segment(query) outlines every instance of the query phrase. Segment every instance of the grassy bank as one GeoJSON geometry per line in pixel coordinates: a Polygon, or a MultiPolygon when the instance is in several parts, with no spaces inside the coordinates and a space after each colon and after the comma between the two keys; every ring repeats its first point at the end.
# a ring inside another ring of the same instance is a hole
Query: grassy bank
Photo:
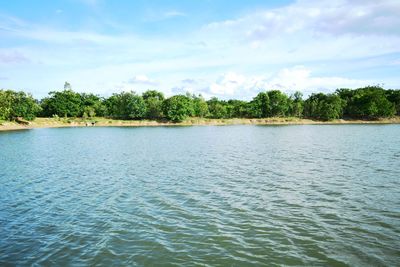
{"type": "Polygon", "coordinates": [[[144,126],[183,126],[206,125],[287,125],[325,124],[396,124],[400,123],[400,117],[389,118],[374,120],[344,120],[322,121],[296,118],[292,117],[280,118],[250,119],[217,119],[195,118],[191,118],[179,123],[144,120],[117,120],[99,117],[91,119],[73,118],[37,118],[26,125],[20,124],[16,122],[0,121],[0,131],[40,128],[73,127],[92,127],[93,121],[95,127],[102,127],[111,126],[118,127],[127,126],[137,127],[144,126]]]}

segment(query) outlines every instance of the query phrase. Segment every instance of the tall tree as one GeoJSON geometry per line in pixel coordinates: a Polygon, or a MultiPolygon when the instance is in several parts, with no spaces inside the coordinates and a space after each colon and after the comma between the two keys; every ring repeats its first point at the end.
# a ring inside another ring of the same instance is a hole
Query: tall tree
{"type": "Polygon", "coordinates": [[[145,117],[148,119],[161,119],[163,116],[162,108],[162,104],[165,98],[164,97],[163,93],[155,90],[148,90],[142,94],[142,96],[145,102],[146,106],[146,113],[145,117]]]}
{"type": "Polygon", "coordinates": [[[228,100],[227,105],[227,116],[230,118],[245,118],[250,116],[249,113],[248,102],[240,100],[228,100]]]}
{"type": "Polygon", "coordinates": [[[191,100],[191,99],[186,96],[182,95],[176,95],[166,99],[163,103],[163,110],[164,114],[168,120],[170,120],[174,122],[181,122],[183,121],[190,116],[192,116],[194,112],[193,107],[191,100]]]}
{"type": "Polygon", "coordinates": [[[70,83],[66,81],[64,84],[64,90],[72,90],[71,84],[70,83]]]}
{"type": "Polygon", "coordinates": [[[304,104],[303,96],[301,92],[297,91],[289,98],[288,103],[289,101],[289,114],[290,116],[299,117],[299,118],[303,116],[304,104]]]}
{"type": "Polygon", "coordinates": [[[146,111],[146,105],[142,97],[138,95],[134,92],[123,92],[114,94],[106,100],[106,104],[108,111],[108,113],[111,117],[123,119],[141,119],[145,117],[146,111]]]}
{"type": "Polygon", "coordinates": [[[267,92],[269,99],[269,107],[268,116],[271,117],[279,117],[286,116],[289,108],[287,95],[283,93],[278,90],[273,90],[267,92]]]}
{"type": "Polygon", "coordinates": [[[269,95],[265,92],[259,92],[257,96],[253,98],[253,99],[250,103],[250,108],[252,117],[260,118],[264,118],[268,116],[270,112],[270,102],[269,95]]]}
{"type": "Polygon", "coordinates": [[[101,116],[105,116],[106,114],[106,107],[103,102],[104,102],[104,99],[96,95],[89,93],[90,94],[85,93],[81,93],[81,98],[83,110],[81,112],[83,117],[84,116],[88,117],[101,116]]]}
{"type": "Polygon", "coordinates": [[[40,110],[40,107],[35,99],[31,95],[24,92],[17,92],[10,90],[0,90],[0,119],[7,120],[13,120],[17,118],[17,117],[21,117],[27,120],[33,120],[37,115],[40,110]]]}
{"type": "Polygon", "coordinates": [[[49,93],[49,97],[45,98],[41,101],[41,106],[43,110],[42,115],[45,116],[50,117],[54,115],[62,116],[67,117],[77,117],[82,116],[82,99],[80,94],[75,92],[71,90],[66,90],[62,91],[53,91],[49,93]]]}
{"type": "Polygon", "coordinates": [[[304,110],[305,116],[312,118],[323,120],[332,120],[341,118],[343,114],[343,108],[346,102],[340,98],[337,94],[328,94],[326,95],[322,93],[317,94],[312,94],[305,102],[305,106],[304,110]]]}
{"type": "Polygon", "coordinates": [[[226,103],[223,101],[222,101],[215,97],[214,97],[207,101],[207,102],[209,110],[209,117],[212,118],[218,119],[223,118],[227,118],[228,113],[227,112],[226,103]]]}
{"type": "Polygon", "coordinates": [[[345,89],[341,89],[337,90],[337,94],[344,100],[345,100],[347,104],[344,110],[344,114],[349,117],[374,118],[384,117],[388,117],[392,116],[396,113],[396,109],[395,104],[389,101],[387,92],[382,88],[378,86],[368,86],[363,88],[359,88],[355,90],[345,89]]]}
{"type": "Polygon", "coordinates": [[[199,117],[204,117],[208,116],[209,112],[208,106],[206,101],[205,100],[202,95],[197,95],[199,96],[192,95],[192,99],[194,112],[194,116],[199,117]]]}
{"type": "Polygon", "coordinates": [[[391,89],[386,91],[386,96],[389,101],[395,106],[396,111],[396,115],[400,116],[400,90],[395,90],[391,89]]]}
{"type": "Polygon", "coordinates": [[[11,90],[0,90],[0,120],[8,120],[10,119],[10,115],[12,111],[13,103],[13,94],[11,90]]]}

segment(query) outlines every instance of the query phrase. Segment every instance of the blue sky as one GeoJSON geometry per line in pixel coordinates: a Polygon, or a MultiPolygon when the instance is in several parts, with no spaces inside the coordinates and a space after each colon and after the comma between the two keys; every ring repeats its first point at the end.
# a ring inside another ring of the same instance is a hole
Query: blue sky
{"type": "Polygon", "coordinates": [[[0,1],[0,88],[23,90],[31,93],[36,97],[44,97],[50,90],[61,90],[65,81],[70,82],[74,90],[81,92],[92,92],[105,96],[115,92],[130,90],[141,92],[148,89],[158,89],[168,95],[187,92],[200,93],[207,98],[214,96],[225,99],[234,98],[249,99],[262,90],[277,89],[290,93],[298,89],[306,95],[316,91],[331,92],[340,87],[354,88],[374,84],[380,84],[387,88],[400,88],[400,2],[396,0],[329,0],[270,1],[252,0],[241,1],[215,0],[168,1],[122,0],[87,0],[39,1],[0,1]]]}

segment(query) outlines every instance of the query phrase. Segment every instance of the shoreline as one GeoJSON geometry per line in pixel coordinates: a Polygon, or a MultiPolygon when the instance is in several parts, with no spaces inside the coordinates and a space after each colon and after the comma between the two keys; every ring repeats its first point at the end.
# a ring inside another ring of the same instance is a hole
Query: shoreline
{"type": "Polygon", "coordinates": [[[352,124],[400,124],[400,117],[396,117],[383,119],[373,120],[341,119],[330,121],[321,121],[308,119],[292,118],[274,118],[252,119],[216,119],[194,118],[190,118],[180,123],[143,120],[118,120],[103,118],[95,118],[86,120],[78,118],[72,119],[64,118],[60,119],[48,118],[37,118],[26,125],[21,124],[14,122],[0,122],[0,131],[7,131],[26,130],[40,128],[53,128],[76,127],[132,127],[183,126],[214,126],[237,125],[319,125],[329,125],[352,124]],[[85,124],[95,122],[94,126],[88,126],[85,124]]]}

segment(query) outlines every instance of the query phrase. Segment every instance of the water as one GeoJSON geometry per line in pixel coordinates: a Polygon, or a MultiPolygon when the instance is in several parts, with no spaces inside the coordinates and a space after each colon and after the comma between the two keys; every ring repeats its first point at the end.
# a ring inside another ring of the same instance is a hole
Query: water
{"type": "Polygon", "coordinates": [[[51,265],[55,266],[76,265],[121,266],[125,265],[210,266],[296,265],[337,266],[395,266],[400,264],[400,125],[328,125],[322,126],[261,126],[110,128],[80,128],[46,129],[0,133],[0,265],[51,265]]]}

